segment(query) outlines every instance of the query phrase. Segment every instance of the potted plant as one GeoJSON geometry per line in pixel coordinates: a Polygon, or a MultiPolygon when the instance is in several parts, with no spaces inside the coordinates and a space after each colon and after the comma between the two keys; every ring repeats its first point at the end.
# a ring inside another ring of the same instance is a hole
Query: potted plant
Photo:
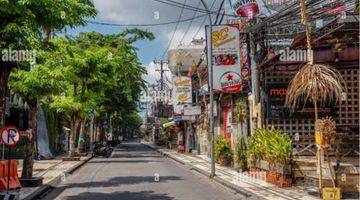
{"type": "MultiPolygon", "coordinates": [[[[289,175],[291,171],[291,151],[292,153],[291,141],[286,134],[273,128],[269,129],[258,129],[255,134],[249,137],[248,143],[248,147],[247,158],[251,161],[253,165],[255,164],[257,168],[267,171],[267,181],[276,185],[282,176],[283,177],[282,182],[287,181],[291,183],[291,179],[289,180],[289,175]]],[[[285,183],[280,185],[286,185],[285,183]]]]}
{"type": "Polygon", "coordinates": [[[220,163],[220,165],[227,166],[231,164],[233,155],[233,151],[232,153],[230,142],[225,139],[222,135],[220,135],[216,137],[215,144],[215,157],[218,163],[220,163]]]}
{"type": "Polygon", "coordinates": [[[238,139],[235,150],[236,164],[236,168],[238,168],[238,170],[245,171],[247,168],[247,155],[246,157],[247,149],[246,138],[242,136],[238,139]]]}

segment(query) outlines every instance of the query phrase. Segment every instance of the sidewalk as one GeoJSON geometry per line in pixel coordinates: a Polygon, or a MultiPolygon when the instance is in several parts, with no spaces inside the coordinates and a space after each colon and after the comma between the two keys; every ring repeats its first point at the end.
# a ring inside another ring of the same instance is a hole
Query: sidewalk
{"type": "MultiPolygon", "coordinates": [[[[259,179],[255,179],[255,178],[245,174],[239,173],[231,168],[221,166],[216,163],[216,175],[213,180],[244,195],[245,197],[256,196],[260,199],[275,200],[310,200],[321,199],[316,196],[308,195],[309,188],[294,186],[290,188],[280,188],[276,186],[259,179]]],[[[141,143],[157,151],[161,154],[179,162],[205,175],[209,176],[211,171],[210,160],[208,157],[199,155],[180,154],[173,150],[163,148],[155,145],[151,143],[143,142],[141,143]]]]}
{"type": "MultiPolygon", "coordinates": [[[[31,199],[49,189],[49,187],[57,185],[62,179],[66,178],[66,175],[74,171],[91,159],[91,156],[84,156],[86,157],[81,157],[80,161],[62,161],[62,157],[57,157],[51,160],[46,160],[34,161],[33,172],[33,177],[43,177],[43,185],[39,187],[32,187],[22,188],[20,191],[20,199],[31,199]]],[[[21,176],[22,166],[22,160],[19,160],[18,175],[21,176]]]]}

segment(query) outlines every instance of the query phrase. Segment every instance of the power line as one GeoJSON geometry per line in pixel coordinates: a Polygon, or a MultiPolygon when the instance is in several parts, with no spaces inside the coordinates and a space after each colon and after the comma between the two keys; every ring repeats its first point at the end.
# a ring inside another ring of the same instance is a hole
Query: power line
{"type": "MultiPolygon", "coordinates": [[[[208,17],[205,17],[202,22],[197,31],[193,37],[194,38],[197,36],[204,25],[207,18],[208,17]]],[[[211,8],[210,6],[210,11],[212,9],[215,4],[215,2],[218,0],[213,0],[212,3],[211,8]]]]}
{"type": "Polygon", "coordinates": [[[142,24],[129,24],[113,23],[101,22],[89,20],[85,20],[85,22],[93,24],[109,26],[113,26],[130,27],[135,27],[144,26],[142,27],[149,26],[158,26],[167,25],[184,22],[191,21],[195,19],[201,18],[207,15],[205,14],[181,20],[172,21],[160,23],[156,23],[142,24]]]}
{"type": "MultiPolygon", "coordinates": [[[[154,1],[165,4],[175,7],[182,8],[182,4],[178,2],[171,0],[152,0],[154,1]]],[[[208,13],[205,9],[197,8],[193,6],[189,5],[185,5],[184,9],[194,11],[203,12],[201,13],[206,13],[206,14],[208,13]]],[[[217,14],[217,12],[210,9],[210,14],[215,15],[217,14]]],[[[232,17],[236,17],[236,15],[232,14],[225,14],[228,16],[232,17]]]]}
{"type": "MultiPolygon", "coordinates": [[[[194,20],[191,20],[188,26],[186,31],[184,33],[179,43],[180,45],[182,43],[185,37],[189,31],[191,27],[194,20]]],[[[195,18],[196,15],[198,10],[196,10],[194,13],[192,18],[195,18]]],[[[201,2],[200,0],[197,6],[198,9],[200,8],[201,2]]]]}
{"type": "MultiPolygon", "coordinates": [[[[177,22],[173,32],[172,36],[169,42],[167,47],[163,53],[162,57],[160,58],[164,59],[165,56],[170,47],[175,35],[180,21],[183,13],[184,9],[181,9],[181,10],[178,20],[178,24],[177,22]]],[[[186,1],[188,0],[184,0],[183,6],[184,4],[184,6],[186,5],[186,1]]]]}

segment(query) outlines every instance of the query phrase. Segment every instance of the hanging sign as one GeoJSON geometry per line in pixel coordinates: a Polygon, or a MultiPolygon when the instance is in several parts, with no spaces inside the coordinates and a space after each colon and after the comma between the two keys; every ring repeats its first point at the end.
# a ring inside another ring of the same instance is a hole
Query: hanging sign
{"type": "Polygon", "coordinates": [[[231,8],[233,9],[237,16],[242,17],[248,17],[250,18],[256,16],[258,13],[259,15],[260,7],[257,0],[229,0],[231,8]]]}
{"type": "Polygon", "coordinates": [[[201,106],[186,106],[188,107],[184,107],[184,115],[190,116],[197,115],[201,115],[201,106]]]}
{"type": "Polygon", "coordinates": [[[212,40],[213,52],[212,50],[213,58],[213,89],[222,92],[237,92],[241,91],[242,87],[242,82],[240,72],[240,58],[239,54],[240,50],[239,37],[239,31],[236,27],[225,25],[218,26],[214,26],[212,32],[212,40]]]}
{"type": "Polygon", "coordinates": [[[3,128],[1,132],[1,140],[4,144],[6,146],[13,146],[17,144],[20,140],[20,133],[18,129],[16,127],[12,126],[8,126],[4,128],[3,128]]]}
{"type": "Polygon", "coordinates": [[[174,101],[175,105],[181,104],[192,103],[192,89],[191,80],[189,77],[183,76],[176,76],[174,77],[173,78],[174,97],[174,101]]]}

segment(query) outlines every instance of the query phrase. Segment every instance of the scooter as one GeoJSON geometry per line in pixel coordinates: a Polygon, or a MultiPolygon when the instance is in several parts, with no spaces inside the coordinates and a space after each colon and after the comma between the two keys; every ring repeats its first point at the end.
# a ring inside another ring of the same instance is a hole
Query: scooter
{"type": "Polygon", "coordinates": [[[111,156],[113,149],[114,148],[112,148],[107,145],[103,145],[103,144],[99,142],[95,142],[97,143],[94,143],[92,150],[92,156],[95,157],[99,156],[103,156],[107,158],[109,158],[111,156]]]}

